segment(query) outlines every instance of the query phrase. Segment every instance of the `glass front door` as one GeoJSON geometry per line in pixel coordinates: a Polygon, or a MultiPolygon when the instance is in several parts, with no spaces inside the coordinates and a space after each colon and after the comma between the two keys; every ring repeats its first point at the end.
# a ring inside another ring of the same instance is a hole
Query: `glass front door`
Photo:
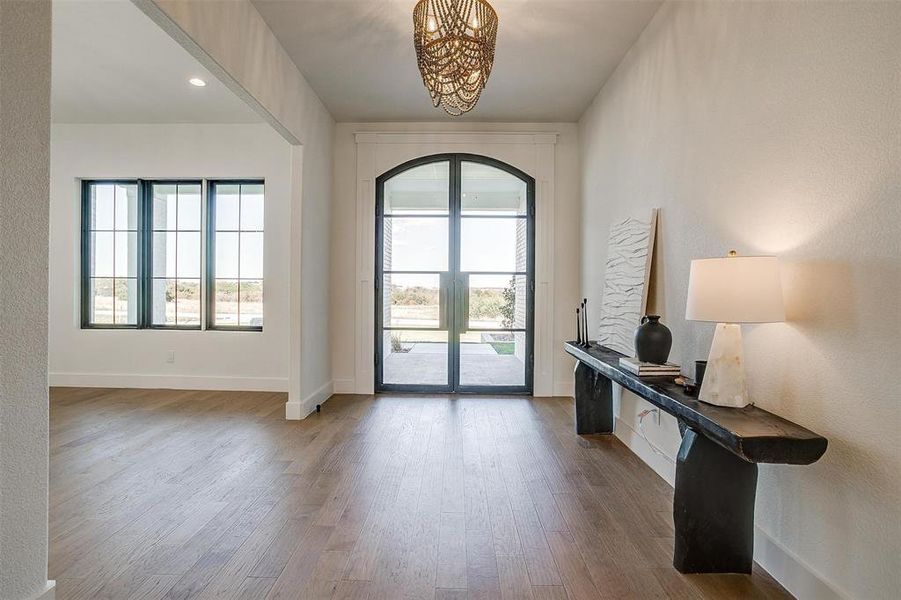
{"type": "Polygon", "coordinates": [[[534,181],[522,172],[495,160],[470,155],[442,155],[418,159],[387,172],[377,180],[376,251],[376,391],[493,392],[530,393],[532,388],[533,223],[534,181]]]}

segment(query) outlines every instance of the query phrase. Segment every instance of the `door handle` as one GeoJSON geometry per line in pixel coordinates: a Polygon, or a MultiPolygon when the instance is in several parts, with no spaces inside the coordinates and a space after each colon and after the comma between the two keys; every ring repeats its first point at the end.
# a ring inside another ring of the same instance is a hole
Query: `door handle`
{"type": "Polygon", "coordinates": [[[448,330],[448,310],[450,309],[449,296],[449,286],[450,278],[448,272],[441,272],[439,275],[439,319],[438,328],[444,330],[448,330]]]}
{"type": "Polygon", "coordinates": [[[468,331],[470,327],[469,286],[469,273],[461,274],[459,287],[462,297],[460,301],[460,305],[462,309],[462,327],[461,331],[468,331]]]}

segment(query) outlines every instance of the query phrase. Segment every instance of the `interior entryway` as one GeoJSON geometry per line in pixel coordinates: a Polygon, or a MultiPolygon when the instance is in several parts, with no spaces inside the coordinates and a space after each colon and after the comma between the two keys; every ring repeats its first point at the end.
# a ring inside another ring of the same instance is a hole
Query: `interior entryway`
{"type": "Polygon", "coordinates": [[[381,391],[485,392],[532,393],[534,272],[534,179],[514,167],[488,157],[466,154],[444,154],[424,157],[402,164],[376,179],[376,326],[375,389],[381,391]]]}
{"type": "Polygon", "coordinates": [[[49,575],[57,581],[57,599],[266,598],[394,599],[507,598],[561,599],[648,598],[789,598],[788,594],[761,568],[748,577],[731,574],[683,575],[671,568],[673,548],[672,488],[614,437],[597,437],[588,446],[572,431],[572,402],[565,398],[402,395],[338,395],[307,421],[291,422],[283,419],[284,396],[272,393],[159,390],[55,389],[51,394],[51,465],[49,575]],[[116,424],[86,431],[85,422],[116,424]]]}

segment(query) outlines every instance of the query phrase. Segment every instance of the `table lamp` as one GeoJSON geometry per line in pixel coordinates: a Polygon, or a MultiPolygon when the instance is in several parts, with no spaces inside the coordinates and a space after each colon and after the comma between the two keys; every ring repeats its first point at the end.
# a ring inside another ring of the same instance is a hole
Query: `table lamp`
{"type": "Polygon", "coordinates": [[[740,257],[733,249],[727,257],[693,260],[691,264],[686,311],[686,320],[713,322],[717,323],[699,399],[710,404],[732,407],[745,407],[749,402],[743,355],[740,323],[780,322],[785,320],[784,307],[778,261],[774,256],[740,257]]]}

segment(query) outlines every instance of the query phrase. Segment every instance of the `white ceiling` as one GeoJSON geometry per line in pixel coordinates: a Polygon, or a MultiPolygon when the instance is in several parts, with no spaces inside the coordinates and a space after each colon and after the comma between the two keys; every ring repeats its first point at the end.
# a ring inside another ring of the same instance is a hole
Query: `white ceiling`
{"type": "Polygon", "coordinates": [[[53,0],[52,115],[54,123],[249,123],[262,121],[257,114],[209,73],[186,51],[128,0],[85,1],[81,0],[53,0]],[[203,88],[192,87],[186,80],[198,76],[209,84],[203,88]]]}
{"type": "MultiPolygon", "coordinates": [[[[659,0],[491,0],[500,18],[495,62],[488,84],[476,108],[461,119],[490,121],[577,121],[659,7],[659,0]]],[[[416,0],[253,0],[254,4],[301,71],[338,121],[411,121],[449,119],[442,110],[433,108],[418,72],[412,40],[412,9],[416,0]]]]}

